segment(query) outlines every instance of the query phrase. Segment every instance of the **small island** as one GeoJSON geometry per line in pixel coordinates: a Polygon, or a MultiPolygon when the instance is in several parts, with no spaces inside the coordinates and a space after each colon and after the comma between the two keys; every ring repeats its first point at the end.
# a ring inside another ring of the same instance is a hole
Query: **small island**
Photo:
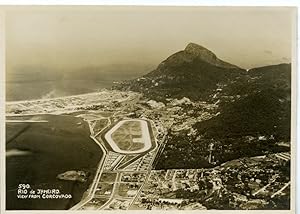
{"type": "Polygon", "coordinates": [[[87,180],[87,173],[83,171],[79,171],[71,170],[72,171],[67,171],[58,175],[57,176],[58,179],[63,180],[73,181],[86,182],[87,180]]]}

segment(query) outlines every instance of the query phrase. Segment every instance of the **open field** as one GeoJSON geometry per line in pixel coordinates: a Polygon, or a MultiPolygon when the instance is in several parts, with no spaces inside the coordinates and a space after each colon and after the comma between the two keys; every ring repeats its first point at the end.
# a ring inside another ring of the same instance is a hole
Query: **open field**
{"type": "Polygon", "coordinates": [[[138,119],[126,119],[128,120],[123,120],[114,125],[111,129],[107,131],[104,137],[107,142],[112,149],[116,152],[126,154],[131,154],[144,152],[149,150],[152,146],[151,138],[150,136],[148,124],[146,121],[138,119]]]}
{"type": "Polygon", "coordinates": [[[119,183],[119,185],[117,189],[118,189],[118,195],[122,197],[134,197],[137,193],[140,187],[141,187],[141,183],[119,183]]]}
{"type": "Polygon", "coordinates": [[[141,125],[139,121],[127,121],[121,125],[113,132],[111,136],[113,141],[115,142],[120,149],[132,151],[140,149],[144,147],[144,144],[140,141],[142,141],[142,134],[141,125]]]}
{"type": "Polygon", "coordinates": [[[113,188],[113,183],[108,183],[102,182],[100,183],[99,183],[95,193],[96,196],[103,195],[111,195],[113,188]]]}
{"type": "Polygon", "coordinates": [[[117,175],[117,173],[102,173],[100,180],[100,182],[112,182],[112,184],[115,180],[117,175]]]}

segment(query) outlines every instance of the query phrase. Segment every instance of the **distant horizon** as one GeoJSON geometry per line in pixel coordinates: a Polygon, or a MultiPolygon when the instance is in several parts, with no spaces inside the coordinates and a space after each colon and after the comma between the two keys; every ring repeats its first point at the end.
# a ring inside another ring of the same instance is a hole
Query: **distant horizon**
{"type": "MultiPolygon", "coordinates": [[[[116,66],[127,66],[146,67],[150,67],[149,72],[153,70],[150,69],[156,69],[156,67],[170,56],[174,54],[183,50],[190,43],[194,43],[200,45],[202,45],[191,41],[186,43],[187,45],[183,48],[182,49],[169,54],[167,57],[161,59],[161,61],[157,64],[147,64],[140,62],[127,62],[129,63],[123,62],[119,62],[108,64],[90,65],[86,65],[82,67],[74,68],[73,71],[79,70],[89,69],[89,68],[93,69],[98,68],[104,69],[109,68],[116,66]]],[[[246,70],[249,70],[253,68],[262,67],[273,65],[284,64],[291,64],[293,60],[288,60],[284,62],[283,62],[279,60],[278,62],[273,61],[272,63],[268,64],[262,64],[258,66],[250,67],[244,68],[246,67],[239,67],[246,70]]],[[[25,68],[32,68],[34,69],[39,67],[40,68],[46,68],[46,66],[42,65],[22,64],[24,65],[19,65],[13,68],[15,69],[12,70],[16,71],[16,69],[25,68]]],[[[233,63],[230,61],[224,60],[224,61],[238,66],[238,65],[233,63]]],[[[223,60],[223,58],[221,58],[216,54],[218,53],[213,52],[219,59],[223,60]]],[[[68,70],[62,70],[65,72],[73,72],[69,70],[68,70]]],[[[209,50],[211,49],[206,48],[209,50]]],[[[60,70],[62,69],[57,69],[60,70]]]]}
{"type": "Polygon", "coordinates": [[[6,15],[5,19],[6,55],[6,97],[8,101],[18,100],[37,99],[47,97],[56,97],[93,92],[102,88],[110,88],[114,81],[121,81],[140,77],[156,69],[159,64],[175,53],[184,49],[190,43],[195,43],[202,46],[211,51],[220,59],[246,70],[253,68],[292,62],[293,33],[295,29],[294,16],[294,9],[286,7],[152,7],[126,6],[17,6],[8,6],[4,8],[6,15]]]}
{"type": "Polygon", "coordinates": [[[283,7],[152,7],[126,6],[69,6],[65,7],[55,6],[29,6],[17,7],[11,6],[6,8],[6,61],[7,73],[13,73],[23,67],[39,67],[55,71],[72,71],[90,67],[111,67],[121,65],[136,65],[146,68],[139,73],[144,74],[147,69],[154,69],[169,56],[185,48],[188,43],[192,42],[205,47],[215,53],[220,59],[245,69],[283,63],[291,63],[292,59],[293,32],[295,25],[293,21],[295,13],[293,8],[283,7]]]}

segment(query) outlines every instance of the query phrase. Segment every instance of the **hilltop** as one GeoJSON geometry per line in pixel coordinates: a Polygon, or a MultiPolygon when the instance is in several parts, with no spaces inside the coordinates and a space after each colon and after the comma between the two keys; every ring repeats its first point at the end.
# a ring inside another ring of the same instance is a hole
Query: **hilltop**
{"type": "Polygon", "coordinates": [[[193,43],[189,43],[184,50],[178,52],[172,55],[158,65],[156,69],[141,77],[130,81],[123,82],[121,85],[117,86],[118,89],[129,90],[140,92],[144,94],[145,96],[156,100],[163,101],[167,98],[179,98],[188,97],[193,100],[207,99],[212,90],[216,89],[218,84],[226,84],[241,75],[246,74],[246,70],[239,68],[239,67],[226,62],[220,59],[211,51],[199,45],[193,43]]]}

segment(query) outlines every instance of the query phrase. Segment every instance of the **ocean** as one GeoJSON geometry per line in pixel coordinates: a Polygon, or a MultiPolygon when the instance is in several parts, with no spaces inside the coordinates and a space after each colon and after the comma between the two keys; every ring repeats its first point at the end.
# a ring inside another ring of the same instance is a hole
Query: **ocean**
{"type": "Polygon", "coordinates": [[[120,65],[107,68],[103,70],[99,68],[89,68],[66,72],[53,71],[45,68],[40,69],[36,68],[29,68],[25,67],[17,70],[6,72],[6,101],[16,101],[49,98],[74,95],[95,92],[105,88],[110,89],[114,84],[114,82],[119,82],[139,77],[151,71],[151,67],[139,66],[122,66],[120,65]]]}
{"type": "Polygon", "coordinates": [[[98,91],[104,88],[108,89],[112,87],[115,81],[111,80],[66,80],[62,81],[56,80],[51,80],[47,81],[43,81],[21,82],[14,81],[6,83],[6,101],[15,101],[28,100],[48,98],[53,98],[57,97],[75,95],[94,92],[98,91]]]}

